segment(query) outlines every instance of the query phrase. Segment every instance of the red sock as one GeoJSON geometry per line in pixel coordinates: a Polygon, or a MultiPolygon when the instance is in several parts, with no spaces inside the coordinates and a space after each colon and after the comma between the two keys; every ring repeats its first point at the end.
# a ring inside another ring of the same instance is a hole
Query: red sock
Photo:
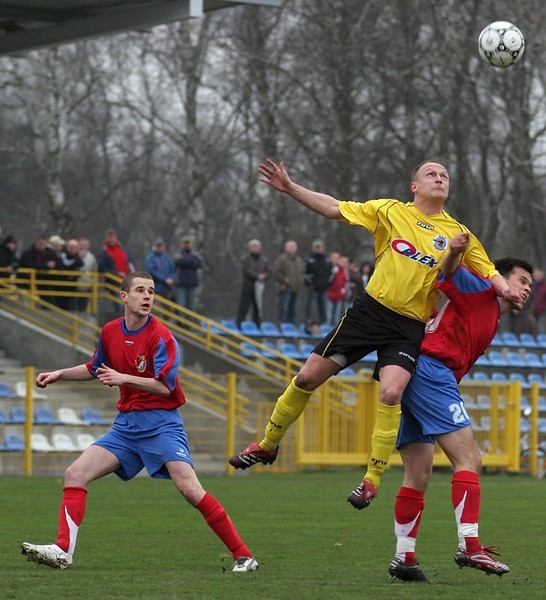
{"type": "Polygon", "coordinates": [[[73,554],[76,542],[78,531],[85,514],[87,489],[81,487],[77,487],[67,486],[63,488],[63,497],[60,508],[59,517],[58,535],[56,544],[64,551],[73,554]]]}
{"type": "Polygon", "coordinates": [[[454,474],[452,481],[452,501],[455,512],[455,516],[458,529],[459,543],[469,552],[477,552],[481,547],[478,536],[478,529],[481,494],[481,489],[479,481],[479,475],[472,471],[459,471],[454,474]]]}
{"type": "Polygon", "coordinates": [[[252,553],[244,543],[224,508],[211,494],[207,493],[195,508],[200,511],[209,526],[222,541],[231,553],[235,560],[240,556],[252,557],[252,553]]]}
{"type": "Polygon", "coordinates": [[[397,539],[397,547],[396,556],[402,560],[405,564],[414,564],[416,561],[415,549],[416,539],[423,511],[425,506],[424,493],[409,487],[401,487],[395,501],[395,535],[397,539]]]}

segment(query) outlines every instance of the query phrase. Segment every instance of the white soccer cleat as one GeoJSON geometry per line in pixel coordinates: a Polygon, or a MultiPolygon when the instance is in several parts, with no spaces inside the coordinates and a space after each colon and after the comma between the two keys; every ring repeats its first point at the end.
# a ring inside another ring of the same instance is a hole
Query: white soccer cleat
{"type": "Polygon", "coordinates": [[[232,572],[240,573],[256,571],[259,567],[259,563],[255,559],[251,557],[246,557],[242,556],[242,557],[237,558],[232,568],[232,572]]]}
{"type": "Polygon", "coordinates": [[[24,542],[21,547],[22,554],[27,556],[29,561],[31,561],[38,565],[41,564],[48,566],[52,568],[65,569],[70,568],[73,560],[71,555],[63,551],[60,547],[55,544],[43,545],[37,545],[25,542],[24,542]]]}

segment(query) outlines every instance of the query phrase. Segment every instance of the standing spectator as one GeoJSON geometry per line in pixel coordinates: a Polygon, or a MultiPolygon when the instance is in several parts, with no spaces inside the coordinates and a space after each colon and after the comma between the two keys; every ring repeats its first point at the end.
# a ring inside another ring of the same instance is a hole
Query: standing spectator
{"type": "Polygon", "coordinates": [[[374,271],[374,267],[372,263],[368,261],[364,261],[361,265],[360,270],[360,276],[362,288],[363,292],[367,286],[370,279],[374,271]]]}
{"type": "Polygon", "coordinates": [[[305,313],[305,322],[307,330],[310,334],[312,323],[322,324],[327,322],[326,305],[327,290],[331,280],[333,268],[331,261],[326,257],[325,252],[324,244],[321,240],[317,239],[312,242],[312,252],[306,259],[304,268],[305,274],[305,284],[307,287],[307,299],[305,313]]]}
{"type": "MultiPolygon", "coordinates": [[[[20,257],[19,268],[32,269],[37,270],[36,277],[42,279],[47,279],[47,271],[58,268],[58,259],[54,250],[48,246],[48,239],[44,234],[39,235],[31,246],[24,250],[20,257]]],[[[39,291],[45,291],[51,288],[47,285],[41,284],[37,287],[39,291]]],[[[42,295],[41,298],[46,301],[51,301],[51,295],[42,295]]],[[[24,273],[20,276],[30,279],[30,273],[24,273]]]]}
{"type": "Polygon", "coordinates": [[[15,237],[12,235],[7,235],[0,244],[0,277],[7,278],[15,272],[18,266],[17,249],[17,243],[15,237]]]}
{"type": "Polygon", "coordinates": [[[297,242],[293,240],[288,240],[285,244],[283,253],[279,254],[275,262],[273,270],[273,275],[277,285],[278,295],[279,323],[285,322],[296,323],[300,294],[303,287],[304,278],[303,271],[303,260],[297,255],[298,247],[297,242]]]}
{"type": "MultiPolygon", "coordinates": [[[[79,254],[79,241],[76,239],[71,239],[66,242],[65,248],[60,252],[60,262],[59,269],[66,271],[80,271],[83,266],[83,262],[79,254]]],[[[78,311],[78,298],[76,297],[77,287],[75,286],[58,287],[59,291],[71,292],[72,296],[59,296],[57,300],[57,306],[63,310],[78,311]]],[[[80,276],[66,274],[59,277],[65,280],[73,282],[77,281],[80,276]]]]}
{"type": "Polygon", "coordinates": [[[544,271],[538,269],[533,272],[533,293],[534,299],[533,314],[536,320],[537,330],[538,333],[544,333],[546,329],[544,325],[543,317],[546,311],[546,282],[544,278],[544,271]]]}
{"type": "Polygon", "coordinates": [[[249,253],[241,260],[242,279],[243,278],[240,298],[236,321],[239,327],[244,319],[245,320],[250,307],[252,310],[252,319],[259,328],[261,326],[262,310],[262,302],[263,286],[270,275],[270,270],[268,260],[261,254],[262,246],[260,241],[256,239],[251,239],[248,244],[249,253]]]}
{"type": "Polygon", "coordinates": [[[165,246],[162,238],[157,238],[154,242],[152,249],[145,258],[144,265],[145,270],[152,276],[155,284],[155,293],[170,300],[173,300],[173,287],[175,279],[175,262],[165,251],[165,246]]]}
{"type": "Polygon", "coordinates": [[[98,267],[100,272],[109,272],[122,278],[135,271],[133,263],[123,245],[119,242],[117,234],[114,229],[108,229],[105,234],[104,246],[97,256],[98,267]]]}
{"type": "MultiPolygon", "coordinates": [[[[80,238],[79,243],[79,255],[83,264],[81,271],[88,273],[98,272],[98,263],[96,257],[90,250],[90,241],[86,238],[80,238]]],[[[90,293],[92,289],[91,285],[93,281],[93,277],[87,273],[79,277],[80,286],[79,287],[79,291],[86,294],[90,293]]],[[[86,312],[89,301],[89,297],[85,296],[80,296],[78,299],[78,306],[77,310],[82,313],[86,312]]]]}
{"type": "Polygon", "coordinates": [[[177,304],[193,311],[195,307],[196,294],[199,283],[199,277],[198,272],[203,266],[202,258],[198,254],[193,251],[193,238],[186,236],[182,238],[179,251],[174,257],[176,269],[175,290],[175,295],[177,304]]]}
{"type": "Polygon", "coordinates": [[[348,258],[342,256],[337,252],[330,253],[330,260],[332,264],[332,278],[327,291],[328,304],[327,308],[328,318],[328,323],[333,326],[340,319],[345,308],[345,304],[348,293],[349,280],[348,269],[348,258]]]}

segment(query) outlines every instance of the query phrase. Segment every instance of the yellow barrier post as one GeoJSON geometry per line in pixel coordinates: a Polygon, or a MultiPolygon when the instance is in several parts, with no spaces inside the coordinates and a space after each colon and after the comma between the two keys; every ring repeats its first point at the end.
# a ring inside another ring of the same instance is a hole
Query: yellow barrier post
{"type": "Polygon", "coordinates": [[[529,455],[529,471],[532,477],[538,477],[538,409],[539,389],[539,385],[537,382],[533,382],[531,387],[530,394],[531,416],[530,442],[529,455]]]}
{"type": "Polygon", "coordinates": [[[33,428],[33,418],[34,412],[33,408],[34,392],[34,371],[33,367],[26,367],[26,397],[25,402],[26,408],[25,431],[25,439],[24,460],[25,472],[27,476],[32,476],[32,454],[31,439],[33,428]]]}
{"type": "MultiPolygon", "coordinates": [[[[226,465],[229,458],[235,451],[235,421],[236,399],[237,378],[236,373],[230,371],[227,375],[227,429],[226,452],[226,465]]],[[[226,467],[226,473],[231,476],[234,474],[234,469],[229,469],[226,467]]]]}

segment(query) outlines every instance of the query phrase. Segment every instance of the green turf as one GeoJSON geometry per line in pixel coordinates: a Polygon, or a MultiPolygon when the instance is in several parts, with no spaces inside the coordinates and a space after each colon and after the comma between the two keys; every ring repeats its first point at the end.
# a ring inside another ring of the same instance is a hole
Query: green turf
{"type": "Polygon", "coordinates": [[[279,475],[247,475],[231,477],[201,477],[205,488],[221,500],[262,565],[257,573],[233,574],[230,570],[232,560],[198,513],[183,501],[170,482],[139,478],[126,484],[112,477],[91,484],[85,521],[81,529],[73,568],[62,572],[29,563],[20,553],[20,542],[48,543],[54,540],[62,482],[59,478],[2,477],[2,510],[0,518],[0,598],[5,599],[33,598],[242,600],[403,599],[453,598],[462,599],[546,598],[545,543],[546,482],[522,476],[491,475],[482,477],[482,513],[480,535],[483,544],[501,544],[502,560],[511,566],[511,572],[500,578],[469,569],[459,570],[452,561],[457,542],[450,496],[450,473],[435,473],[429,489],[417,549],[419,560],[433,585],[390,582],[386,570],[395,549],[393,530],[393,501],[401,481],[401,471],[394,469],[386,474],[379,497],[368,510],[356,511],[346,503],[346,495],[359,480],[361,472],[348,470],[279,475]]]}

